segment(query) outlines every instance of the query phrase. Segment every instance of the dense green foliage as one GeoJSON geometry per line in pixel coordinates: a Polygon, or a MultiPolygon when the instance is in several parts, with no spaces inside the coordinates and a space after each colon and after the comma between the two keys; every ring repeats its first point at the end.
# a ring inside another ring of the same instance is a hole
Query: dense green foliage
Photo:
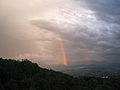
{"type": "Polygon", "coordinates": [[[83,77],[75,78],[71,76],[58,72],[51,70],[40,68],[38,65],[27,60],[22,61],[18,61],[9,59],[4,59],[0,58],[0,90],[120,90],[120,77],[108,78],[103,78],[87,77],[83,77]]]}

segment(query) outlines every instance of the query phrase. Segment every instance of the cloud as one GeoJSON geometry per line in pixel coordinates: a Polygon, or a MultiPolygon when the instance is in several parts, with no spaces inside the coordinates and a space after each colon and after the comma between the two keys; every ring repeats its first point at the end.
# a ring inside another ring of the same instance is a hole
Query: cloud
{"type": "Polygon", "coordinates": [[[57,58],[57,61],[62,61],[58,59],[62,59],[62,58],[60,50],[59,41],[62,37],[65,43],[65,48],[67,52],[69,61],[70,64],[87,63],[113,61],[117,62],[120,58],[120,45],[120,10],[119,12],[120,5],[120,1],[118,0],[51,0],[53,1],[45,0],[46,1],[38,0],[31,1],[25,0],[18,0],[19,2],[15,0],[11,0],[12,5],[8,0],[4,1],[2,0],[1,3],[2,3],[0,7],[0,42],[1,42],[0,49],[0,55],[3,56],[9,57],[13,57],[21,55],[26,56],[26,52],[27,53],[33,57],[38,57],[42,60],[47,62],[47,56],[45,59],[39,57],[42,57],[41,53],[46,54],[51,54],[53,55],[55,60],[51,59],[50,60],[54,62],[57,58]],[[16,5],[13,5],[13,2],[17,2],[16,3],[16,5]],[[60,34],[60,38],[59,36],[58,34],[60,34]],[[12,51],[13,53],[10,52],[12,51]],[[35,54],[30,54],[33,53],[35,54]]]}
{"type": "Polygon", "coordinates": [[[85,1],[89,8],[95,12],[96,12],[96,18],[97,16],[98,20],[101,20],[108,23],[107,26],[108,27],[104,30],[108,30],[107,33],[109,34],[105,34],[102,41],[99,42],[98,45],[99,46],[103,47],[105,50],[105,51],[102,55],[103,57],[107,57],[107,59],[115,61],[115,60],[119,61],[120,57],[119,58],[120,52],[119,48],[120,40],[120,21],[119,23],[120,19],[120,10],[119,12],[120,5],[120,1],[118,0],[112,1],[114,0],[94,0],[88,1],[90,0],[85,0],[85,1]]]}
{"type": "Polygon", "coordinates": [[[66,47],[69,59],[71,63],[75,63],[77,62],[82,63],[91,61],[92,62],[96,61],[100,62],[105,61],[119,61],[120,57],[119,56],[120,52],[119,48],[120,40],[119,36],[120,30],[119,31],[120,26],[118,22],[116,21],[119,15],[119,12],[117,8],[119,8],[119,1],[111,1],[113,0],[107,1],[108,0],[102,1],[104,0],[100,1],[91,0],[93,1],[86,0],[84,1],[79,1],[80,2],[82,2],[83,5],[79,6],[77,2],[79,0],[75,1],[72,1],[76,6],[72,8],[70,7],[72,6],[64,7],[64,9],[60,9],[59,12],[58,16],[62,17],[60,19],[56,18],[55,17],[53,22],[52,20],[51,22],[52,18],[51,16],[51,20],[40,20],[42,19],[34,20],[32,21],[34,25],[40,28],[53,32],[55,31],[61,33],[62,36],[65,42],[66,47]],[[106,7],[109,6],[111,7],[106,7]],[[117,7],[116,5],[117,3],[117,7]]]}
{"type": "MultiPolygon", "coordinates": [[[[88,1],[90,0],[84,0],[85,3],[86,1],[86,3],[90,9],[95,11],[97,16],[98,16],[98,18],[102,19],[108,22],[115,23],[116,23],[120,24],[119,22],[120,16],[119,17],[120,11],[118,10],[120,7],[120,1],[118,0],[112,1],[114,0],[94,0],[88,1]]],[[[77,0],[79,1],[81,0],[77,0]]]]}
{"type": "MultiPolygon", "coordinates": [[[[61,61],[62,61],[61,57],[62,59],[61,53],[59,49],[59,44],[56,40],[56,35],[55,35],[51,32],[46,31],[42,31],[38,32],[37,28],[30,24],[29,22],[29,18],[31,19],[34,17],[43,17],[41,13],[45,13],[46,9],[50,9],[49,10],[53,9],[53,7],[57,7],[57,1],[51,3],[49,0],[42,1],[40,0],[28,1],[30,0],[10,0],[12,1],[6,0],[7,1],[1,0],[0,3],[0,56],[7,58],[15,58],[23,55],[23,58],[29,58],[26,56],[26,52],[27,53],[32,56],[31,59],[39,57],[37,55],[40,57],[43,57],[43,54],[47,54],[46,55],[46,61],[44,56],[44,58],[39,58],[37,59],[41,61],[44,59],[44,62],[48,63],[48,58],[51,58],[47,55],[52,54],[54,57],[55,61],[54,63],[61,61]],[[33,53],[35,54],[30,54],[33,53]],[[17,4],[14,4],[15,3],[17,4]],[[55,52],[57,53],[54,53],[55,52]]],[[[51,61],[53,60],[51,59],[50,59],[51,61]]],[[[35,61],[34,59],[33,61],[35,61]]]]}

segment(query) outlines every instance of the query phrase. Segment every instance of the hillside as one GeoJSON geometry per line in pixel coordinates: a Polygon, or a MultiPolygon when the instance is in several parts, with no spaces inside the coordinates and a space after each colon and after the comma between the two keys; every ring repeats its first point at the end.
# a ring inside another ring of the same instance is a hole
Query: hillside
{"type": "Polygon", "coordinates": [[[18,61],[9,59],[4,59],[0,58],[0,90],[120,90],[120,77],[105,78],[87,77],[83,77],[75,78],[66,74],[60,73],[62,72],[58,72],[51,70],[45,69],[38,66],[38,65],[27,60],[22,61],[18,61]]]}

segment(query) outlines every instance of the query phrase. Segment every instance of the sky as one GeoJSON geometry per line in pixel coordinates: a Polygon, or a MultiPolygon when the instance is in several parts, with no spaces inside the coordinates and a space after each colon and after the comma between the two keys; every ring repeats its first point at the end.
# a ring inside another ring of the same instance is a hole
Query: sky
{"type": "Polygon", "coordinates": [[[0,56],[6,58],[23,59],[27,58],[34,62],[38,63],[40,65],[71,65],[86,64],[106,62],[120,62],[120,0],[0,0],[0,56]]]}

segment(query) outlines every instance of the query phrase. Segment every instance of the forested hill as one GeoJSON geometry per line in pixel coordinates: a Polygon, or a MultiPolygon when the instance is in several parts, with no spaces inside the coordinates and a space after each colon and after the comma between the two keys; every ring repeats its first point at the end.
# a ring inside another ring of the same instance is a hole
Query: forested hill
{"type": "Polygon", "coordinates": [[[18,61],[9,59],[4,59],[0,58],[0,90],[120,90],[120,77],[108,78],[102,78],[88,77],[84,77],[74,78],[71,76],[58,72],[55,71],[42,68],[41,69],[38,65],[27,60],[22,61],[18,61]]]}

